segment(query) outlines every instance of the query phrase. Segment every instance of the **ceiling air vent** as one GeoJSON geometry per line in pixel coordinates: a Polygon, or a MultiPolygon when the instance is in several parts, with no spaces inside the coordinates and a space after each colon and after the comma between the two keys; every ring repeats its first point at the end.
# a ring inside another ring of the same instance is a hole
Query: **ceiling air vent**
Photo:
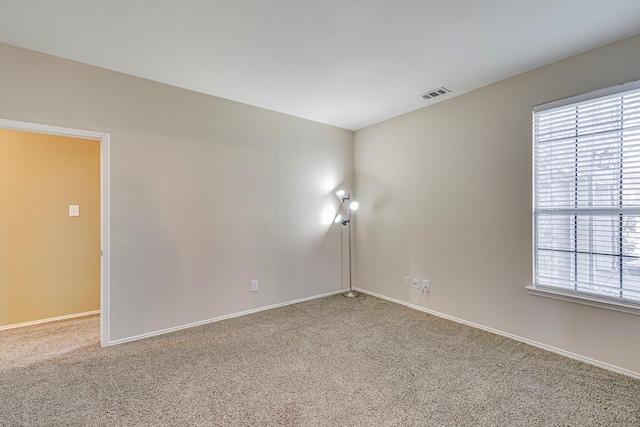
{"type": "Polygon", "coordinates": [[[435,89],[426,92],[420,95],[424,100],[428,100],[451,92],[451,91],[444,87],[440,87],[435,89]]]}

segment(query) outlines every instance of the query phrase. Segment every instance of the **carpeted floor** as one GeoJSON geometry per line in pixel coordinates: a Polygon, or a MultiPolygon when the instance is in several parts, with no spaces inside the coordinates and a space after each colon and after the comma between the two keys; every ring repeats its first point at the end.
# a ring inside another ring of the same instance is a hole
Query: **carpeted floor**
{"type": "Polygon", "coordinates": [[[367,296],[353,300],[337,295],[103,349],[99,347],[97,316],[0,332],[0,426],[640,426],[640,380],[625,377],[511,340],[367,296]]]}

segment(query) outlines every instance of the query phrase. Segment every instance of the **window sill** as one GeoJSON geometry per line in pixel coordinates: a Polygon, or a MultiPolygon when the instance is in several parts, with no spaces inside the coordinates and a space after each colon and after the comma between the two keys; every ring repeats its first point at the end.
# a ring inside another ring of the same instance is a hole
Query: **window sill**
{"type": "Polygon", "coordinates": [[[640,302],[633,302],[626,300],[620,300],[602,296],[575,291],[562,289],[540,285],[530,285],[525,287],[529,294],[537,296],[546,297],[595,307],[622,312],[636,315],[640,315],[640,302]]]}

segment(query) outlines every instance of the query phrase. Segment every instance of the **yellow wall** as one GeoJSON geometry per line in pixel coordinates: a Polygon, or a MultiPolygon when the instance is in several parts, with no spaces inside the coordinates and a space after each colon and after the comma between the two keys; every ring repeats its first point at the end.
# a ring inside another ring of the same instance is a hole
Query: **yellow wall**
{"type": "Polygon", "coordinates": [[[99,141],[10,130],[0,128],[0,327],[15,324],[96,310],[100,308],[100,150],[99,141]],[[80,205],[80,217],[69,217],[68,205],[80,205]]]}

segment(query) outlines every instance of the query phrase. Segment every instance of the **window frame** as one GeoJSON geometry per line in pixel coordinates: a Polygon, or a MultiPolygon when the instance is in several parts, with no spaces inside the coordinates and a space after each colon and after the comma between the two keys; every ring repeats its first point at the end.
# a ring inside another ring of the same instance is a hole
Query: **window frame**
{"type": "Polygon", "coordinates": [[[610,96],[633,90],[640,89],[640,80],[626,83],[538,105],[532,107],[531,162],[532,168],[531,172],[532,204],[531,218],[532,224],[532,284],[525,287],[530,295],[546,297],[633,314],[640,315],[640,302],[622,297],[612,297],[602,294],[580,290],[575,290],[559,286],[536,284],[536,273],[538,265],[537,242],[537,223],[536,218],[537,208],[536,204],[535,133],[534,129],[536,113],[574,104],[578,104],[599,98],[610,96]]]}

